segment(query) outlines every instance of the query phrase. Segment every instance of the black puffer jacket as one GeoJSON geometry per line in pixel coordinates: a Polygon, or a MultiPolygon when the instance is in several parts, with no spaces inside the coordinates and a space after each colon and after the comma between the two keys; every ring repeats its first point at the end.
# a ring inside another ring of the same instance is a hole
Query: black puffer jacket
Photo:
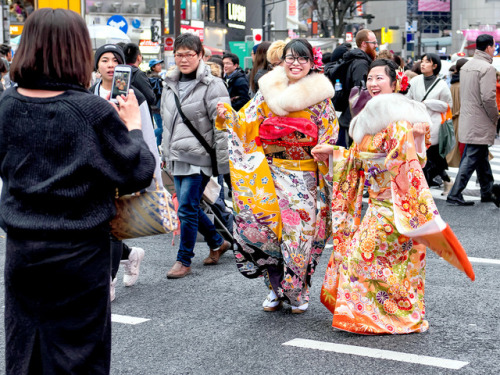
{"type": "MultiPolygon", "coordinates": [[[[349,93],[353,87],[360,85],[361,81],[365,82],[369,67],[373,60],[371,58],[367,53],[360,49],[353,49],[343,54],[343,59],[348,62],[350,62],[349,68],[347,70],[347,76],[345,82],[345,86],[342,90],[348,90],[349,93]]],[[[345,128],[348,128],[352,117],[349,110],[344,110],[339,119],[339,125],[345,128]]]]}

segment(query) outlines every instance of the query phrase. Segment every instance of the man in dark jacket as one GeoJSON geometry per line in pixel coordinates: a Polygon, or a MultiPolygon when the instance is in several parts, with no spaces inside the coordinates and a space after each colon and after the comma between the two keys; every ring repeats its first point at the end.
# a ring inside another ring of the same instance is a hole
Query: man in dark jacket
{"type": "MultiPolygon", "coordinates": [[[[366,82],[367,73],[370,65],[375,59],[377,54],[376,50],[378,43],[375,35],[371,30],[363,29],[356,34],[356,41],[357,49],[352,49],[345,53],[343,58],[349,65],[343,89],[349,94],[353,87],[359,86],[362,81],[366,82]]],[[[342,113],[339,119],[340,128],[337,144],[345,147],[349,147],[353,140],[348,136],[349,125],[352,117],[348,106],[342,113]]]]}
{"type": "Polygon", "coordinates": [[[237,55],[230,53],[228,53],[223,56],[224,74],[224,79],[227,84],[232,107],[235,111],[239,111],[250,99],[249,92],[249,82],[244,72],[239,66],[239,59],[237,55]]]}
{"type": "Polygon", "coordinates": [[[132,74],[131,85],[140,91],[145,97],[150,109],[156,104],[156,97],[152,87],[151,86],[148,78],[145,72],[141,71],[138,67],[142,62],[142,56],[139,48],[137,44],[133,43],[127,43],[123,48],[125,56],[125,63],[132,67],[132,74]]]}

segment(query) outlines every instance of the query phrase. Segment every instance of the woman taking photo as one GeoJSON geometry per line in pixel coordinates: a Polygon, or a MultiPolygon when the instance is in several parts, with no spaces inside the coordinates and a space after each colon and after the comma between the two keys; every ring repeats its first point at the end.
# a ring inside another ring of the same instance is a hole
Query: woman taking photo
{"type": "Polygon", "coordinates": [[[434,181],[435,176],[440,176],[443,181],[444,187],[443,191],[447,194],[453,185],[453,182],[446,172],[448,166],[445,158],[439,154],[439,130],[442,123],[442,119],[441,115],[447,112],[448,107],[451,107],[453,102],[450,90],[446,82],[438,77],[439,72],[441,68],[441,61],[438,55],[430,53],[423,55],[420,66],[422,74],[412,79],[410,88],[407,95],[411,99],[424,103],[431,118],[430,133],[431,146],[427,152],[427,163],[424,169],[424,173],[429,186],[439,186],[440,184],[434,181]]]}
{"type": "Polygon", "coordinates": [[[474,274],[463,249],[453,233],[440,217],[425,180],[421,166],[425,161],[426,140],[430,118],[423,104],[409,99],[394,91],[405,92],[407,82],[402,72],[397,73],[401,81],[396,80],[397,65],[392,61],[381,59],[371,63],[367,78],[367,88],[372,98],[361,112],[351,121],[349,132],[354,142],[349,150],[336,146],[333,151],[333,184],[332,213],[334,249],[328,265],[321,293],[321,301],[333,314],[333,327],[343,330],[363,334],[398,334],[427,331],[428,325],[425,316],[424,296],[426,245],[474,279],[474,274]],[[361,206],[364,187],[368,188],[370,198],[366,213],[361,221],[361,206]]]}
{"type": "Polygon", "coordinates": [[[316,163],[312,158],[311,149],[318,144],[335,144],[339,127],[331,101],[334,92],[330,81],[323,75],[317,73],[320,61],[319,56],[315,56],[312,46],[305,39],[296,39],[286,44],[282,57],[284,67],[277,66],[259,81],[259,91],[251,101],[236,114],[230,106],[218,103],[218,128],[230,128],[232,140],[230,144],[230,162],[233,191],[233,206],[237,214],[234,234],[237,245],[235,253],[238,268],[243,275],[249,278],[264,276],[270,292],[263,304],[264,311],[277,311],[285,300],[291,305],[292,313],[303,313],[308,309],[311,278],[330,233],[330,195],[326,178],[329,168],[323,163],[316,163]]]}
{"type": "Polygon", "coordinates": [[[138,191],[150,185],[156,161],[143,140],[138,103],[132,90],[126,98],[118,97],[119,107],[113,108],[109,103],[87,91],[92,70],[92,47],[85,22],[76,12],[44,8],[34,12],[26,21],[21,42],[11,68],[11,78],[20,86],[6,90],[0,103],[0,160],[3,185],[0,207],[0,223],[7,234],[5,270],[5,301],[6,373],[11,374],[109,374],[111,339],[109,222],[115,215],[114,197],[117,187],[121,195],[138,191]]]}

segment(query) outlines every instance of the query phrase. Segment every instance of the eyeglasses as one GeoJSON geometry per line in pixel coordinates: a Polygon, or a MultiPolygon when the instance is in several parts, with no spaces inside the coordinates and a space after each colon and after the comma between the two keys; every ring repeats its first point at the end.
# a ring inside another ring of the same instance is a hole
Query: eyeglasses
{"type": "Polygon", "coordinates": [[[295,57],[292,55],[286,55],[284,60],[286,64],[291,65],[296,61],[300,64],[302,65],[306,64],[309,60],[309,57],[303,56],[295,57]]]}
{"type": "Polygon", "coordinates": [[[365,41],[365,43],[367,43],[371,44],[378,45],[378,42],[376,41],[365,41]]]}
{"type": "Polygon", "coordinates": [[[198,55],[195,53],[184,53],[186,54],[175,53],[175,58],[182,60],[184,58],[188,59],[193,59],[193,58],[198,55]]]}

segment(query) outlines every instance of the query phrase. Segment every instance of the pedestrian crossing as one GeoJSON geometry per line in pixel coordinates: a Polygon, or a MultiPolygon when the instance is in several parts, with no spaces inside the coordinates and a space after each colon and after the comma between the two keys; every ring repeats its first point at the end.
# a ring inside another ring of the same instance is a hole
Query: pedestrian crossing
{"type": "MultiPolygon", "coordinates": [[[[490,164],[494,178],[495,183],[500,183],[500,142],[495,142],[497,143],[489,148],[490,153],[493,155],[493,159],[490,160],[490,164]]],[[[480,201],[480,189],[475,171],[468,184],[466,189],[462,193],[465,200],[480,201]]],[[[446,200],[446,195],[442,195],[443,188],[435,187],[437,188],[432,187],[430,190],[435,200],[446,200]]],[[[458,168],[449,167],[447,172],[451,179],[455,180],[456,176],[458,173],[458,168]]]]}

